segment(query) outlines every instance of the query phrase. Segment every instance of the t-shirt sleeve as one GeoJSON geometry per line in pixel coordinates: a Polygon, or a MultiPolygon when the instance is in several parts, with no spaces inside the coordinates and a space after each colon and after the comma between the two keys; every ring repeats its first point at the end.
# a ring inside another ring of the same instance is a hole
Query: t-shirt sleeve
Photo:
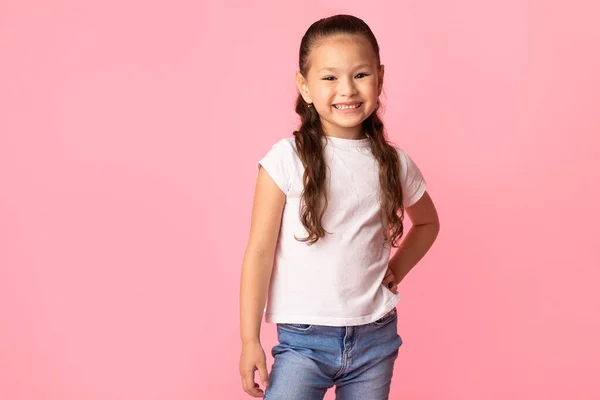
{"type": "Polygon", "coordinates": [[[293,153],[293,149],[287,141],[284,139],[277,143],[268,151],[264,157],[257,162],[257,175],[261,165],[275,182],[286,196],[291,186],[291,169],[293,153]]]}
{"type": "Polygon", "coordinates": [[[426,182],[421,172],[417,166],[404,150],[398,148],[398,152],[401,170],[400,175],[401,183],[403,191],[403,204],[405,208],[413,205],[420,199],[426,190],[426,182]]]}

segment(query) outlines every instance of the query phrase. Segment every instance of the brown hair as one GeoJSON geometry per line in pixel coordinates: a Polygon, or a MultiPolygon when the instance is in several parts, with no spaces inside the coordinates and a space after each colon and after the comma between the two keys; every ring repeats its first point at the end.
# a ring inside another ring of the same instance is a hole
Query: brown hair
{"type": "MultiPolygon", "coordinates": [[[[317,112],[314,106],[310,108],[299,93],[295,109],[301,119],[301,126],[294,133],[296,147],[305,169],[303,177],[303,190],[301,199],[300,218],[308,233],[307,237],[298,240],[312,245],[327,233],[322,225],[322,218],[328,206],[326,191],[326,165],[324,160],[322,139],[324,132],[317,112]]],[[[403,234],[403,223],[404,213],[402,189],[400,182],[400,165],[397,151],[387,140],[383,123],[377,114],[379,107],[379,101],[377,108],[363,123],[364,132],[371,145],[371,150],[379,165],[379,172],[381,215],[384,231],[385,242],[395,247],[403,234]]],[[[337,15],[314,22],[302,38],[299,54],[299,70],[305,78],[308,72],[310,51],[319,41],[329,36],[338,34],[361,35],[370,42],[377,58],[377,65],[380,65],[379,47],[373,32],[364,21],[351,15],[337,15]]]]}

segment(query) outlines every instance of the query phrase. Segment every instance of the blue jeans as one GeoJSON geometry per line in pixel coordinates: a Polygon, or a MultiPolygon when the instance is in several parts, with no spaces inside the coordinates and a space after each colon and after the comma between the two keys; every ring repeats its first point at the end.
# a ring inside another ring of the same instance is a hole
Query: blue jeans
{"type": "Polygon", "coordinates": [[[274,360],[269,379],[270,383],[265,392],[264,400],[313,400],[322,399],[328,389],[335,385],[336,400],[379,400],[388,399],[394,363],[397,357],[402,341],[397,332],[397,312],[396,307],[382,318],[370,324],[343,327],[297,324],[276,324],[279,343],[271,349],[274,360]]]}

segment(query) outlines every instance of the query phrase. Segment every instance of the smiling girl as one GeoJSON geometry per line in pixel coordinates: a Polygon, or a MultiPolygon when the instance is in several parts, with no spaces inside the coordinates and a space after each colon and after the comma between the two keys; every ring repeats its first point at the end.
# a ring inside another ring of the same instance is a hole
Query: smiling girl
{"type": "Polygon", "coordinates": [[[301,41],[296,83],[299,92],[295,107],[302,123],[293,136],[278,141],[259,162],[249,240],[242,267],[240,301],[240,324],[242,351],[239,366],[243,389],[256,398],[301,400],[322,399],[328,389],[335,386],[337,399],[388,399],[393,369],[402,341],[397,331],[397,285],[430,249],[439,232],[439,220],[421,172],[406,152],[388,142],[378,111],[384,76],[377,40],[365,22],[350,15],[338,15],[320,20],[311,25],[301,41]],[[278,344],[272,348],[274,363],[269,377],[265,354],[260,342],[260,325],[268,295],[265,321],[277,324],[278,344]],[[405,211],[413,224],[401,243],[405,211]],[[254,380],[255,371],[259,372],[265,391],[254,380]],[[390,261],[391,247],[399,247],[390,261]]]}

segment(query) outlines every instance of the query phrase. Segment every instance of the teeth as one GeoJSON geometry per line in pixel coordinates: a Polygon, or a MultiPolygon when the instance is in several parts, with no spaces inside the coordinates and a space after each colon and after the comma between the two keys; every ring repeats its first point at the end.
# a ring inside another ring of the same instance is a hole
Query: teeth
{"type": "Polygon", "coordinates": [[[358,108],[360,106],[360,102],[359,104],[351,105],[352,106],[344,105],[335,105],[336,108],[340,110],[344,110],[358,108]]]}

